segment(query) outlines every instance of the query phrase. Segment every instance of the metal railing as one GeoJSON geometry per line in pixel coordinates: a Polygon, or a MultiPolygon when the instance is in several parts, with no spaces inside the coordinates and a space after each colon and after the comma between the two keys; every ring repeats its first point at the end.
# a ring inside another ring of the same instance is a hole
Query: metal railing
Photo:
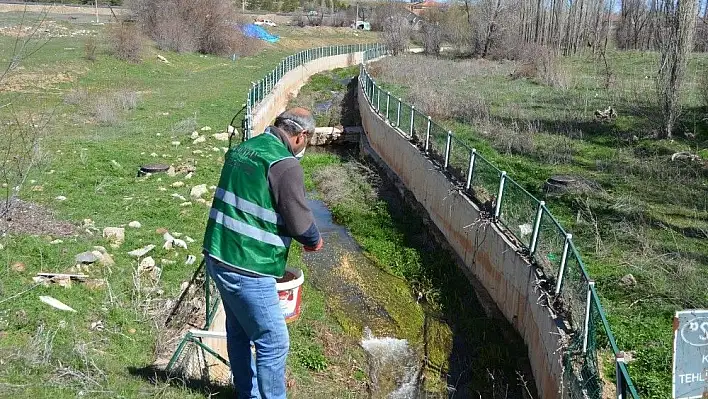
{"type": "Polygon", "coordinates": [[[384,47],[380,44],[351,44],[349,45],[327,46],[304,50],[284,58],[276,67],[260,80],[256,82],[252,82],[246,100],[246,114],[243,125],[244,135],[244,139],[252,138],[253,133],[253,110],[273,89],[284,75],[294,69],[314,60],[325,57],[363,52],[368,55],[384,55],[384,47]]]}
{"type": "MultiPolygon", "coordinates": [[[[544,202],[537,199],[504,171],[496,167],[474,148],[470,147],[463,141],[415,108],[381,88],[371,77],[364,64],[361,68],[359,82],[370,106],[402,135],[418,146],[420,150],[444,169],[460,187],[462,191],[474,198],[518,241],[522,248],[546,274],[553,294],[563,300],[572,331],[569,345],[564,355],[565,377],[564,397],[575,398],[602,398],[603,383],[597,356],[598,335],[604,335],[615,358],[616,393],[618,398],[639,398],[626,367],[623,356],[617,345],[596,290],[594,281],[590,278],[572,237],[551,213],[544,202]]],[[[365,61],[381,55],[379,51],[364,57],[365,61]]]]}
{"type": "Polygon", "coordinates": [[[566,398],[602,398],[603,381],[600,374],[597,355],[598,335],[603,334],[615,358],[615,371],[617,399],[639,398],[608,322],[593,281],[589,276],[572,238],[548,209],[543,201],[538,200],[504,171],[497,168],[477,151],[426,115],[380,87],[371,77],[366,69],[366,62],[387,54],[382,44],[355,44],[322,47],[300,51],[285,58],[261,80],[253,82],[246,99],[246,114],[243,125],[246,140],[253,136],[253,110],[273,89],[286,73],[313,60],[336,55],[364,52],[363,63],[360,71],[359,82],[369,104],[394,127],[451,175],[464,192],[489,208],[495,220],[506,228],[518,241],[522,247],[544,272],[550,281],[555,295],[561,297],[566,305],[567,314],[573,333],[564,357],[567,388],[566,398]]]}

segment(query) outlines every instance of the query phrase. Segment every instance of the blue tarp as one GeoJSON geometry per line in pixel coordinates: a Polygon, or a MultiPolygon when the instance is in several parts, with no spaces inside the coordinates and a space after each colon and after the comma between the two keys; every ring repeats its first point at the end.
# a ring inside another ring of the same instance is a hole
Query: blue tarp
{"type": "Polygon", "coordinates": [[[244,34],[248,37],[256,38],[272,43],[279,41],[279,36],[273,35],[267,32],[263,27],[253,24],[249,24],[244,26],[243,26],[242,30],[244,34]]]}

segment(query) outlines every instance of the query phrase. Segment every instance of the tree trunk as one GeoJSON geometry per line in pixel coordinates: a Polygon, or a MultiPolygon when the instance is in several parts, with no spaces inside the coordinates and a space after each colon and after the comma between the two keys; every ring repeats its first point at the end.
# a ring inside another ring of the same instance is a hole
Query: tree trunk
{"type": "Polygon", "coordinates": [[[498,17],[499,12],[501,8],[501,0],[497,0],[496,5],[492,13],[491,20],[488,21],[485,41],[481,57],[484,58],[486,57],[491,43],[492,36],[496,28],[496,21],[498,17]]]}
{"type": "Polygon", "coordinates": [[[659,133],[659,138],[671,138],[676,128],[676,123],[681,113],[681,89],[689,56],[693,47],[693,38],[695,31],[696,18],[698,7],[698,0],[664,0],[663,5],[662,29],[658,36],[661,46],[661,54],[657,82],[660,109],[663,117],[663,124],[662,129],[659,133]]]}

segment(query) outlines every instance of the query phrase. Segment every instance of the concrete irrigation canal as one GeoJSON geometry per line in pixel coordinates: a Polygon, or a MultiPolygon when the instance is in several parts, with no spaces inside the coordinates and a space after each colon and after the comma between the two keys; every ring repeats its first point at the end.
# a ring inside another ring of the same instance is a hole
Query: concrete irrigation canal
{"type": "MultiPolygon", "coordinates": [[[[425,398],[470,397],[475,394],[491,398],[527,398],[536,389],[522,382],[532,380],[522,341],[504,321],[488,318],[473,291],[455,292],[455,287],[446,287],[453,292],[442,293],[445,298],[454,298],[464,312],[453,314],[441,305],[446,299],[439,298],[441,287],[431,284],[425,287],[410,282],[385,270],[367,255],[345,227],[334,222],[331,212],[321,200],[311,199],[310,204],[327,244],[322,252],[304,254],[310,284],[325,294],[328,307],[333,310],[347,333],[360,336],[360,345],[366,353],[370,397],[391,398],[425,398]]],[[[464,275],[455,273],[456,264],[435,241],[431,232],[421,224],[414,228],[409,224],[409,230],[399,232],[410,237],[413,246],[409,250],[425,252],[446,258],[445,272],[464,279],[464,275]]],[[[378,176],[377,195],[385,201],[398,228],[403,227],[403,220],[420,219],[405,203],[385,177],[378,176]]],[[[356,169],[346,164],[328,168],[347,168],[351,171],[356,169]]],[[[312,192],[310,197],[321,198],[323,194],[312,192]]]]}

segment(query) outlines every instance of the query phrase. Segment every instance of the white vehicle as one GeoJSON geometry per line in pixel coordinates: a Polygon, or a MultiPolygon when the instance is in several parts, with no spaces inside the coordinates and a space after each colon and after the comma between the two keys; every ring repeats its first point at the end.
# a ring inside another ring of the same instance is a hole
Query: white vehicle
{"type": "Polygon", "coordinates": [[[277,26],[274,22],[268,19],[264,19],[260,18],[254,22],[255,25],[264,26],[262,25],[273,27],[277,26]]]}

